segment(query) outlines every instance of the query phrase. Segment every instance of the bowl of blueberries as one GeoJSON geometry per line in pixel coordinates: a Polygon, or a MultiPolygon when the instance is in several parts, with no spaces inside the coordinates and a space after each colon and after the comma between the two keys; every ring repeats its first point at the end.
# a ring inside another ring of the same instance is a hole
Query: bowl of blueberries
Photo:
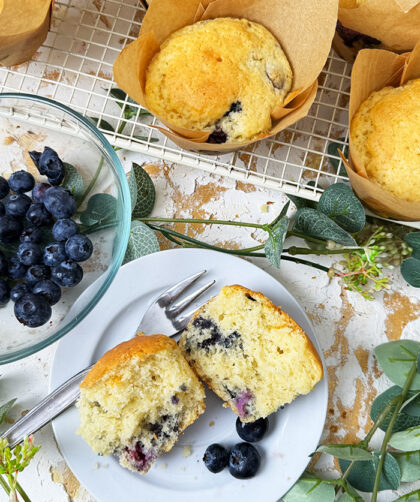
{"type": "Polygon", "coordinates": [[[0,94],[0,365],[27,356],[49,345],[70,331],[94,308],[113,280],[123,260],[129,236],[131,213],[130,195],[126,177],[120,161],[113,148],[90,120],[65,106],[47,98],[24,94],[0,94]]]}

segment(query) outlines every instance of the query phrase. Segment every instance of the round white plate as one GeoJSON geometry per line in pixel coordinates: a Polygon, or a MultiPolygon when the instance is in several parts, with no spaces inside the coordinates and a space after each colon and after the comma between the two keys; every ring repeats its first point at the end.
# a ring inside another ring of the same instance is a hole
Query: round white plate
{"type": "MultiPolygon", "coordinates": [[[[316,449],[324,425],[328,396],[327,380],[325,376],[312,393],[298,398],[292,403],[271,416],[269,432],[263,440],[256,445],[262,456],[262,465],[257,475],[249,480],[238,480],[229,475],[228,469],[218,474],[212,474],[205,468],[202,459],[206,447],[215,442],[230,446],[241,441],[235,430],[236,415],[230,410],[222,407],[222,401],[207,389],[206,411],[181,437],[170,453],[161,456],[145,476],[122,469],[115,457],[102,457],[95,455],[76,432],[79,424],[78,410],[73,407],[54,420],[53,427],[61,451],[69,466],[78,479],[99,502],[115,502],[119,500],[141,500],[145,502],[208,502],[257,501],[274,502],[279,500],[298,479],[310,460],[308,455],[316,449]]],[[[199,303],[215,295],[223,285],[240,284],[253,290],[260,291],[283,309],[301,325],[321,354],[312,325],[301,307],[288,291],[270,275],[245,260],[209,250],[187,249],[176,249],[146,256],[121,268],[109,289],[95,308],[77,327],[59,342],[52,369],[50,388],[55,388],[70,377],[95,361],[107,350],[132,336],[144,311],[159,293],[178,281],[203,269],[208,271],[196,287],[214,278],[216,283],[199,303]]]]}

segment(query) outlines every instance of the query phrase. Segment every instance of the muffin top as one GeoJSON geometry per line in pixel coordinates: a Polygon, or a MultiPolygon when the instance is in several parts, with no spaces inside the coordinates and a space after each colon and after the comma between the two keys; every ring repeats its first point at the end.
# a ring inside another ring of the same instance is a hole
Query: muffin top
{"type": "Polygon", "coordinates": [[[362,103],[352,120],[350,135],[353,149],[363,164],[369,178],[400,199],[411,202],[420,202],[420,79],[415,79],[400,87],[387,87],[370,95],[367,100],[362,103]]]}
{"type": "Polygon", "coordinates": [[[292,86],[292,69],[279,43],[269,31],[261,25],[244,19],[218,18],[199,22],[176,31],[165,41],[151,62],[147,71],[145,91],[147,104],[150,110],[170,124],[189,129],[213,132],[210,142],[238,142],[254,138],[271,128],[271,113],[283,103],[292,86]]]}

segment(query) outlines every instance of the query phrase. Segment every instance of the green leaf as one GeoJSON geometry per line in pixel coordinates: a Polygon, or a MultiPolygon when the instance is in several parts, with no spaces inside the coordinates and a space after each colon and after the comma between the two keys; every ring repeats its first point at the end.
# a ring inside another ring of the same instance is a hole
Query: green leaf
{"type": "Polygon", "coordinates": [[[338,458],[349,460],[371,460],[374,454],[362,448],[349,444],[330,444],[328,445],[322,445],[315,451],[329,454],[334,456],[338,458]]]}
{"type": "Polygon", "coordinates": [[[393,454],[397,461],[400,467],[401,473],[401,482],[412,482],[416,481],[420,479],[420,450],[415,451],[400,453],[395,453],[393,454]]]}
{"type": "MultiPolygon", "coordinates": [[[[124,118],[128,120],[136,116],[138,110],[140,106],[122,90],[118,88],[114,88],[110,90],[110,94],[117,100],[116,102],[123,111],[124,118]],[[131,103],[136,106],[131,106],[125,103],[126,99],[128,103],[131,103]]],[[[139,115],[152,115],[147,110],[141,109],[140,108],[139,115]]]]}
{"type": "Polygon", "coordinates": [[[331,240],[339,244],[346,246],[357,246],[356,242],[353,237],[322,212],[309,208],[302,208],[297,211],[294,227],[295,230],[303,233],[309,236],[325,240],[331,240]]]}
{"type": "Polygon", "coordinates": [[[2,424],[6,418],[7,414],[15,402],[17,398],[13,398],[15,399],[12,399],[1,406],[0,407],[0,424],[2,424]]]}
{"type": "Polygon", "coordinates": [[[324,483],[322,479],[317,478],[307,473],[305,473],[300,479],[289,491],[283,498],[283,502],[333,502],[335,498],[335,490],[333,484],[324,483]]]}
{"type": "MultiPolygon", "coordinates": [[[[369,461],[356,461],[347,478],[348,482],[356,489],[365,492],[371,492],[373,489],[376,472],[379,462],[379,453],[375,452],[373,459],[369,461]]],[[[385,459],[382,473],[381,473],[379,485],[379,491],[386,490],[394,490],[399,487],[401,478],[401,472],[397,461],[391,454],[387,453],[385,459]]],[[[339,459],[339,465],[343,473],[348,468],[350,461],[341,459],[339,459]]]]}
{"type": "Polygon", "coordinates": [[[409,257],[402,262],[400,269],[403,277],[407,283],[414,287],[419,288],[420,286],[420,260],[413,257],[409,257]]]}
{"type": "Polygon", "coordinates": [[[277,225],[278,222],[286,215],[290,205],[290,201],[288,201],[283,207],[279,215],[272,221],[270,225],[272,228],[277,225]]]}
{"type": "Polygon", "coordinates": [[[84,193],[84,184],[83,179],[81,175],[77,169],[73,165],[64,162],[65,170],[65,176],[61,185],[64,188],[68,189],[76,200],[77,202],[84,193]]]}
{"type": "Polygon", "coordinates": [[[348,483],[346,483],[346,492],[341,495],[338,499],[337,502],[364,502],[363,498],[362,498],[356,490],[348,483]]]}
{"type": "Polygon", "coordinates": [[[366,215],[363,206],[350,187],[342,183],[338,183],[329,186],[322,194],[318,204],[318,209],[332,219],[345,230],[350,233],[355,233],[359,232],[364,228],[366,221],[366,215]]]}
{"type": "Polygon", "coordinates": [[[86,209],[81,213],[80,218],[81,222],[85,225],[93,225],[97,223],[103,223],[116,217],[117,207],[117,200],[111,195],[103,193],[95,194],[88,200],[86,209]]]}
{"type": "MultiPolygon", "coordinates": [[[[349,150],[349,146],[342,143],[336,142],[330,142],[327,149],[329,157],[331,156],[340,157],[338,150],[341,150],[346,158],[348,158],[349,150]]],[[[337,172],[340,163],[340,159],[330,158],[330,157],[328,159],[331,164],[336,172],[337,172]]],[[[338,173],[341,176],[347,176],[347,174],[344,166],[342,164],[338,173]]],[[[346,138],[340,137],[338,141],[344,142],[346,138]]]]}
{"type": "Polygon", "coordinates": [[[95,126],[102,129],[110,132],[114,132],[114,128],[110,123],[103,119],[100,119],[96,117],[88,117],[89,120],[94,123],[95,126]]]}
{"type": "Polygon", "coordinates": [[[420,499],[420,489],[414,491],[402,496],[397,499],[394,500],[394,502],[418,502],[420,499]]]}
{"type": "Polygon", "coordinates": [[[305,198],[293,195],[287,194],[287,197],[293,202],[297,209],[299,209],[307,207],[315,209],[317,208],[317,202],[313,201],[309,199],[305,199],[305,198]]]}
{"type": "Polygon", "coordinates": [[[129,239],[126,252],[123,263],[127,263],[142,256],[160,251],[159,243],[155,234],[147,225],[142,222],[136,221],[132,221],[129,239]]]}
{"type": "Polygon", "coordinates": [[[134,172],[137,188],[137,194],[136,203],[133,210],[133,217],[140,218],[149,216],[153,210],[155,202],[156,196],[155,188],[152,180],[148,174],[140,165],[133,163],[130,178],[134,172]]]}
{"type": "Polygon", "coordinates": [[[411,451],[420,450],[420,426],[415,426],[417,427],[412,427],[406,430],[395,433],[390,437],[389,444],[394,448],[403,451],[407,452],[411,451]]]}
{"type": "MultiPolygon", "coordinates": [[[[410,392],[409,395],[409,399],[406,400],[403,405],[401,409],[406,414],[412,417],[415,417],[420,419],[420,392],[410,392]]],[[[410,424],[408,427],[413,426],[418,424],[410,424]]]]}
{"type": "MultiPolygon", "coordinates": [[[[374,352],[378,362],[387,377],[396,385],[403,387],[413,363],[416,363],[420,350],[420,343],[412,340],[399,340],[379,345],[375,348],[374,352]]],[[[414,377],[411,385],[410,390],[420,390],[420,374],[417,373],[414,377]]]]}
{"type": "Polygon", "coordinates": [[[148,136],[143,136],[141,135],[139,136],[136,135],[132,137],[141,141],[144,141],[152,143],[158,142],[159,140],[160,139],[152,137],[151,136],[150,141],[148,136]]]}
{"type": "MultiPolygon", "coordinates": [[[[393,386],[381,394],[377,396],[372,404],[370,415],[374,422],[378,419],[379,415],[392,399],[400,395],[402,391],[401,387],[397,386],[393,386]]],[[[407,408],[403,408],[399,413],[393,428],[393,432],[401,431],[414,426],[420,425],[420,417],[412,416],[407,413],[407,408]]],[[[392,416],[395,406],[393,406],[384,421],[379,426],[381,430],[386,431],[392,416]]],[[[408,403],[407,407],[409,407],[408,403]]]]}
{"type": "Polygon", "coordinates": [[[412,257],[420,260],[420,232],[411,232],[406,235],[405,238],[406,243],[413,249],[412,257]]]}
{"type": "Polygon", "coordinates": [[[281,258],[281,253],[282,255],[284,241],[288,230],[289,224],[289,219],[287,216],[283,216],[279,221],[275,227],[268,232],[269,236],[265,243],[265,247],[264,248],[266,256],[272,265],[277,268],[280,268],[281,258]]]}
{"type": "Polygon", "coordinates": [[[137,185],[136,177],[134,173],[134,171],[131,171],[128,177],[128,184],[130,193],[131,205],[131,211],[133,212],[134,209],[136,205],[137,199],[138,190],[137,185]]]}

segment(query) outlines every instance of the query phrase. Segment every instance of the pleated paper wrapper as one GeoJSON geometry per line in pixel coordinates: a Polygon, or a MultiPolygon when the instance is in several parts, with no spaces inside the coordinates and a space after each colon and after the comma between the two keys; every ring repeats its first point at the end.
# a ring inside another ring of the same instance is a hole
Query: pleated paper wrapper
{"type": "Polygon", "coordinates": [[[338,4],[338,0],[200,0],[153,0],[144,18],[139,38],[124,48],[117,58],[114,65],[114,78],[118,86],[143,107],[148,108],[145,93],[146,72],[149,64],[163,42],[176,30],[199,21],[221,17],[244,18],[265,26],[279,41],[291,65],[293,72],[293,86],[282,107],[272,114],[273,126],[271,130],[250,141],[238,143],[216,144],[206,143],[211,132],[185,129],[168,123],[160,117],[156,117],[169,129],[159,128],[165,135],[182,148],[202,153],[228,152],[242,148],[257,141],[274,135],[306,116],[315,98],[317,89],[317,79],[327,59],[335,29],[338,4]]]}

